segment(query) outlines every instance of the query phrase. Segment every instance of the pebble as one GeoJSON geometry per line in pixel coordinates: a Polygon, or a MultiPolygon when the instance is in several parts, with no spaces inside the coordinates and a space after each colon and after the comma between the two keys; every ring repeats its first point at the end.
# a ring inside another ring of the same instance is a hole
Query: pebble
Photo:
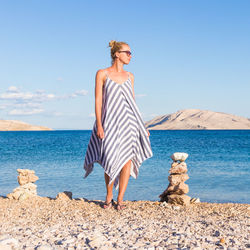
{"type": "Polygon", "coordinates": [[[36,250],[53,250],[53,248],[49,245],[45,244],[47,245],[41,245],[36,247],[36,250]]]}
{"type": "Polygon", "coordinates": [[[2,239],[0,241],[0,245],[3,246],[7,246],[5,247],[9,246],[15,248],[17,248],[19,244],[18,245],[18,240],[14,239],[16,238],[6,237],[2,237],[2,239]]]}
{"type": "Polygon", "coordinates": [[[173,206],[172,209],[175,210],[180,210],[180,207],[178,206],[173,206]]]}
{"type": "Polygon", "coordinates": [[[85,199],[69,199],[65,202],[43,197],[21,201],[5,199],[0,197],[0,250],[36,249],[40,250],[63,249],[150,249],[158,250],[165,249],[238,249],[249,248],[248,220],[250,215],[249,204],[235,204],[231,203],[221,204],[200,202],[189,206],[173,205],[166,202],[150,201],[124,201],[128,208],[120,213],[114,208],[107,210],[102,209],[103,201],[89,201],[85,199]]]}

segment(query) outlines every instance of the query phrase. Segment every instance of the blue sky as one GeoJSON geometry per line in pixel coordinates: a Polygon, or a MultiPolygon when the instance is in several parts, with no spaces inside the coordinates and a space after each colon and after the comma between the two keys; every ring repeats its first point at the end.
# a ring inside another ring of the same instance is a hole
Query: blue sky
{"type": "Polygon", "coordinates": [[[46,126],[57,129],[92,129],[94,121],[94,95],[95,75],[97,70],[110,66],[110,51],[107,44],[111,40],[125,41],[129,44],[133,53],[131,63],[124,68],[135,75],[135,91],[137,104],[145,122],[158,115],[173,113],[178,110],[193,108],[230,113],[250,118],[250,1],[236,0],[196,0],[148,1],[144,0],[110,1],[83,0],[59,1],[0,1],[0,119],[22,120],[29,123],[46,126]]]}

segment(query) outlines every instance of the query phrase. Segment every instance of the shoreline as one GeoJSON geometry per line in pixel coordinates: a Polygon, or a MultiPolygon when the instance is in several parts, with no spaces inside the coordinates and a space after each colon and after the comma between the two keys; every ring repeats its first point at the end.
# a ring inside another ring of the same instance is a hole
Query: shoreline
{"type": "Polygon", "coordinates": [[[165,202],[153,201],[124,201],[128,208],[118,212],[114,207],[105,211],[102,207],[103,201],[97,200],[89,200],[82,198],[70,199],[65,197],[58,199],[38,196],[22,201],[18,201],[0,197],[0,246],[4,244],[10,245],[17,249],[47,249],[123,249],[127,248],[142,249],[241,249],[250,248],[249,233],[250,204],[232,203],[212,203],[204,202],[183,206],[171,205],[165,202]]]}

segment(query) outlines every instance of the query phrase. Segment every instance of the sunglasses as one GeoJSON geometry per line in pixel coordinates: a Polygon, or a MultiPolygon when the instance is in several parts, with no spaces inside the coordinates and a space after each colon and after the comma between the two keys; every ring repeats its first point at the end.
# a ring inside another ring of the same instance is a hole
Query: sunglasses
{"type": "Polygon", "coordinates": [[[128,55],[126,56],[131,56],[132,55],[131,51],[127,51],[129,50],[125,51],[117,51],[121,53],[122,52],[126,53],[128,55]]]}

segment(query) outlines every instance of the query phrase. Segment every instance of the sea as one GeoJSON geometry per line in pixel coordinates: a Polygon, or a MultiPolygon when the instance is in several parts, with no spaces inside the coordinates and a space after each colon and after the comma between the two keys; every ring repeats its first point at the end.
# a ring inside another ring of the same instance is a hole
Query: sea
{"type": "MultiPolygon", "coordinates": [[[[189,185],[189,197],[200,198],[201,202],[238,203],[250,203],[250,130],[168,130],[154,131],[150,130],[150,138],[153,156],[141,165],[138,178],[130,177],[124,200],[144,200],[155,201],[159,200],[159,195],[167,188],[169,171],[172,161],[170,157],[174,152],[183,152],[188,153],[187,163],[189,179],[185,183],[189,185]]],[[[17,168],[34,170],[39,179],[36,183],[38,195],[54,198],[59,192],[68,191],[73,192],[73,198],[85,198],[91,200],[105,200],[105,188],[103,168],[96,163],[93,171],[88,177],[84,179],[83,163],[87,147],[91,134],[91,130],[57,130],[53,131],[12,131],[0,132],[0,196],[5,196],[18,186],[17,179],[17,168]]],[[[117,190],[114,189],[114,199],[117,195],[117,190]]]]}

